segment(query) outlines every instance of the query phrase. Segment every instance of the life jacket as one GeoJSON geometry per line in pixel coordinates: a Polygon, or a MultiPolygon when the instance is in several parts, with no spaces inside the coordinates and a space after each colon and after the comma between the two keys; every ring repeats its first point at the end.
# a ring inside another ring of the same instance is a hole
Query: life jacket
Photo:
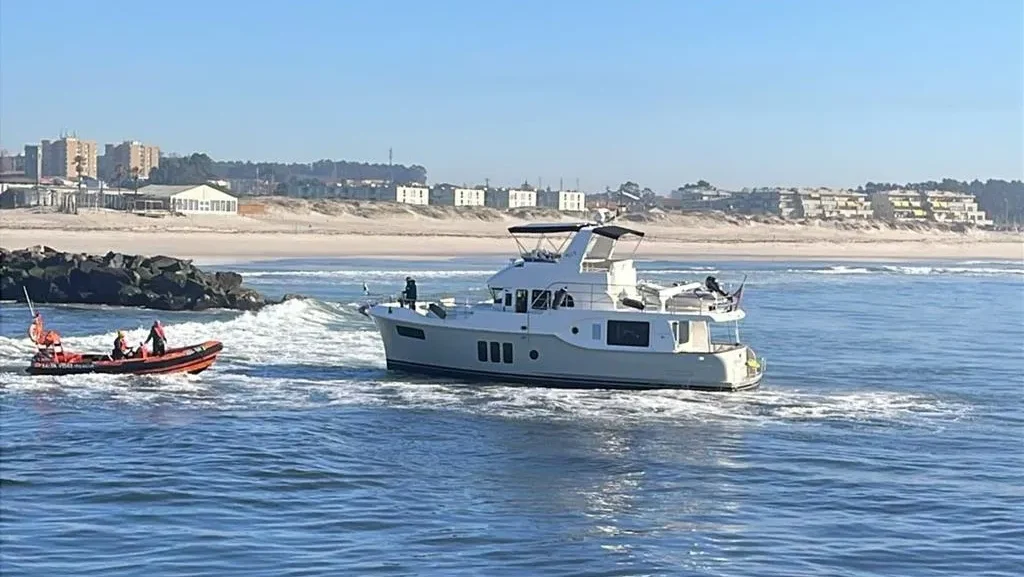
{"type": "Polygon", "coordinates": [[[126,351],[127,349],[126,340],[119,336],[115,339],[114,348],[121,351],[126,351]]]}
{"type": "Polygon", "coordinates": [[[153,331],[160,340],[166,341],[166,337],[162,325],[154,325],[152,328],[153,331]]]}

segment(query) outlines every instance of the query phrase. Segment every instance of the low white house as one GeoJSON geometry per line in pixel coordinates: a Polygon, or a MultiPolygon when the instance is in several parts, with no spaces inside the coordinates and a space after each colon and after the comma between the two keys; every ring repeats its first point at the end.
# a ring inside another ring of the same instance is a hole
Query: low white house
{"type": "Polygon", "coordinates": [[[485,190],[481,189],[456,187],[449,185],[440,185],[433,187],[430,191],[430,204],[434,205],[455,206],[485,206],[485,190]]]}
{"type": "Polygon", "coordinates": [[[238,202],[236,197],[208,184],[200,185],[149,185],[138,189],[138,199],[134,201],[135,209],[154,208],[161,208],[182,214],[191,215],[238,215],[238,202]]]}
{"type": "Polygon", "coordinates": [[[417,205],[428,205],[430,202],[429,190],[424,186],[406,185],[393,185],[378,188],[377,200],[417,205]]]}
{"type": "Polygon", "coordinates": [[[537,206],[537,193],[531,190],[503,189],[488,190],[486,196],[486,206],[501,209],[510,209],[526,207],[533,207],[537,206]]]}
{"type": "Polygon", "coordinates": [[[537,205],[542,207],[553,208],[563,212],[582,212],[586,211],[585,193],[576,191],[549,191],[538,191],[537,196],[537,205]]]}

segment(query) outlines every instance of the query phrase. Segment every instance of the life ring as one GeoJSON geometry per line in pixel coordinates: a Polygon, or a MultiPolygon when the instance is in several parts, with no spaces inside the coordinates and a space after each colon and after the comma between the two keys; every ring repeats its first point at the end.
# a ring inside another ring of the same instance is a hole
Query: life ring
{"type": "Polygon", "coordinates": [[[37,317],[31,324],[28,332],[29,336],[33,343],[40,343],[44,333],[43,330],[43,324],[41,318],[37,317]]]}

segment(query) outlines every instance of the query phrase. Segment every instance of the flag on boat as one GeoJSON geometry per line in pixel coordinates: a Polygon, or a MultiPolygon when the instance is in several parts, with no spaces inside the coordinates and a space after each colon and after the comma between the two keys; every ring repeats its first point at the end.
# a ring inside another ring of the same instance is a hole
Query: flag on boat
{"type": "Polygon", "coordinates": [[[744,278],[739,287],[730,297],[732,304],[733,308],[739,308],[746,279],[746,275],[744,278]]]}

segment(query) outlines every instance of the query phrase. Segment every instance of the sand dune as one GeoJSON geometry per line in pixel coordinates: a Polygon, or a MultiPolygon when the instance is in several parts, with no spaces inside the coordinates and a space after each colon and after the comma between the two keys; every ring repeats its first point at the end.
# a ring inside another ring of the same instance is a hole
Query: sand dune
{"type": "MultiPolygon", "coordinates": [[[[325,201],[317,202],[277,199],[267,204],[266,214],[250,217],[223,217],[209,216],[153,218],[110,211],[81,209],[77,216],[28,209],[0,210],[0,246],[12,248],[44,243],[62,250],[94,252],[117,251],[166,254],[209,261],[316,256],[373,256],[439,258],[470,255],[506,255],[516,250],[506,227],[530,221],[579,220],[540,208],[508,213],[489,209],[460,209],[325,201]]],[[[648,233],[636,252],[638,257],[820,259],[842,260],[891,259],[1024,259],[1024,235],[1017,233],[969,230],[961,232],[918,225],[897,227],[871,222],[816,222],[796,223],[770,217],[750,218],[722,215],[654,215],[630,215],[620,222],[648,233]]]]}

